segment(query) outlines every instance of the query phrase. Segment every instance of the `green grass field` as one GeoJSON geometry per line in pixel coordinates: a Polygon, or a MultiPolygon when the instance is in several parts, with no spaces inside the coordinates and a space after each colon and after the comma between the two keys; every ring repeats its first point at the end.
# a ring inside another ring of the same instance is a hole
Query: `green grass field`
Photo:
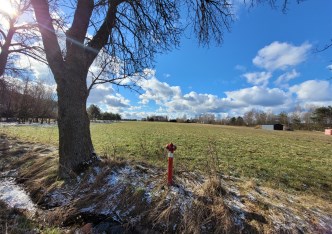
{"type": "MultiPolygon", "coordinates": [[[[91,131],[94,145],[98,154],[113,157],[122,157],[132,160],[147,161],[152,164],[166,168],[166,162],[164,148],[166,144],[172,142],[177,145],[178,149],[175,154],[175,166],[176,170],[200,171],[205,174],[217,168],[222,174],[243,177],[263,185],[281,189],[295,193],[303,193],[316,195],[332,201],[332,136],[326,136],[321,132],[314,132],[296,131],[292,132],[278,131],[269,131],[244,127],[215,126],[211,125],[144,122],[121,122],[110,124],[91,124],[91,131]]],[[[47,128],[27,126],[14,127],[2,126],[0,132],[33,142],[39,142],[57,145],[58,134],[56,126],[47,128]]]]}

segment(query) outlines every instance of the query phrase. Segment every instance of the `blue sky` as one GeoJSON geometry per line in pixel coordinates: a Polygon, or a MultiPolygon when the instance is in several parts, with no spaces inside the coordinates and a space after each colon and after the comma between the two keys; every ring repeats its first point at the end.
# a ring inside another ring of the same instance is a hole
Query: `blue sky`
{"type": "Polygon", "coordinates": [[[269,5],[261,5],[257,7],[248,9],[241,4],[237,5],[236,14],[237,18],[232,27],[231,32],[225,33],[224,42],[221,46],[210,45],[209,48],[199,47],[196,39],[191,34],[189,30],[183,38],[179,48],[165,54],[157,55],[155,68],[149,68],[150,75],[148,81],[142,81],[142,90],[139,94],[120,89],[118,93],[113,92],[106,95],[112,88],[104,86],[94,89],[88,102],[97,104],[105,110],[120,112],[124,117],[133,118],[140,118],[149,115],[167,115],[172,118],[181,117],[185,114],[190,117],[205,113],[213,113],[221,117],[241,115],[252,108],[279,113],[283,111],[292,112],[296,106],[300,105],[304,108],[311,106],[332,105],[332,76],[328,66],[332,66],[332,49],[316,54],[315,50],[321,48],[332,39],[331,31],[332,27],[332,1],[326,0],[310,0],[297,4],[290,4],[286,15],[279,9],[272,10],[269,5]]]}
{"type": "MultiPolygon", "coordinates": [[[[140,82],[142,88],[140,94],[109,85],[100,85],[93,89],[88,100],[88,105],[93,103],[101,107],[103,111],[109,111],[119,113],[125,118],[143,118],[149,115],[166,115],[172,118],[185,116],[190,117],[206,113],[211,113],[221,117],[241,115],[253,108],[276,113],[283,111],[291,112],[299,105],[304,108],[308,108],[312,105],[320,106],[332,105],[332,48],[317,54],[316,49],[322,48],[332,40],[332,0],[306,0],[299,4],[291,3],[286,14],[282,13],[281,9],[273,9],[266,3],[250,9],[244,5],[242,0],[234,0],[236,20],[232,25],[231,32],[225,32],[223,45],[217,46],[213,43],[208,47],[199,47],[197,41],[190,31],[186,32],[181,41],[180,47],[164,54],[157,55],[155,67],[147,68],[148,79],[140,82]]],[[[50,71],[41,65],[33,62],[32,66],[36,77],[42,78],[51,77],[50,71]]]]}

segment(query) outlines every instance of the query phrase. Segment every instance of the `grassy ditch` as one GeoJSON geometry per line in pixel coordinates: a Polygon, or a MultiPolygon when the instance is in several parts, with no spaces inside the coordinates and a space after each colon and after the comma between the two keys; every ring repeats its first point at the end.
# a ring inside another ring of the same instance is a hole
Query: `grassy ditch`
{"type": "MultiPolygon", "coordinates": [[[[321,132],[314,132],[296,131],[292,132],[276,131],[271,131],[242,127],[215,126],[209,125],[139,122],[122,122],[111,124],[91,124],[92,139],[98,154],[113,158],[119,157],[131,160],[144,161],[162,167],[166,167],[166,163],[164,147],[166,143],[173,142],[178,146],[175,156],[176,171],[199,171],[208,174],[212,168],[205,166],[213,161],[214,169],[226,175],[249,178],[259,184],[296,193],[315,195],[328,200],[332,200],[332,137],[326,136],[321,132]]],[[[35,142],[57,145],[58,133],[56,127],[50,127],[12,126],[10,127],[0,127],[0,131],[8,135],[35,142]]]]}
{"type": "Polygon", "coordinates": [[[105,231],[117,233],[125,232],[132,233],[147,233],[151,231],[167,233],[313,233],[325,233],[332,228],[331,201],[306,193],[302,195],[293,195],[279,190],[257,184],[257,179],[228,177],[219,173],[222,161],[219,156],[218,143],[212,140],[207,141],[205,168],[195,173],[191,171],[177,168],[174,179],[175,186],[167,187],[165,170],[161,167],[132,160],[114,160],[112,156],[91,167],[86,171],[67,183],[57,179],[57,150],[52,146],[22,141],[17,139],[9,138],[12,147],[1,156],[0,161],[15,158],[11,163],[6,163],[2,166],[8,171],[17,170],[16,180],[29,194],[33,202],[39,206],[35,215],[31,217],[25,210],[11,210],[0,202],[0,230],[10,233],[101,233],[105,231]]]}
{"type": "Polygon", "coordinates": [[[33,234],[37,233],[48,234],[59,234],[63,233],[60,228],[54,227],[45,227],[41,225],[36,221],[32,220],[28,218],[18,210],[14,208],[9,208],[6,204],[1,201],[0,202],[0,233],[17,234],[25,234],[29,233],[33,234]]]}

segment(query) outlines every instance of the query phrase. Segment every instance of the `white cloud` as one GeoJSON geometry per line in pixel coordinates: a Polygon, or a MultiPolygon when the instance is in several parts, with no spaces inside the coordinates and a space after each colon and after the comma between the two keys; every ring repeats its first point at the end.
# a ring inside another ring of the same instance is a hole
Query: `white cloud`
{"type": "Polygon", "coordinates": [[[104,102],[109,106],[115,108],[127,108],[131,106],[129,104],[130,102],[131,101],[125,98],[120,94],[116,93],[118,94],[112,95],[107,95],[105,98],[104,102]]]}
{"type": "MultiPolygon", "coordinates": [[[[47,81],[47,83],[55,83],[54,78],[53,80],[53,75],[50,69],[47,65],[29,57],[25,55],[19,54],[17,54],[19,58],[14,61],[15,66],[21,68],[30,70],[29,72],[32,77],[38,80],[47,81]]],[[[41,44],[36,43],[32,44],[35,46],[39,46],[41,44]]],[[[40,54],[38,54],[42,57],[44,56],[40,54]]]]}
{"type": "Polygon", "coordinates": [[[307,55],[312,46],[312,45],[308,43],[304,43],[299,46],[295,46],[291,44],[275,41],[269,45],[259,50],[257,55],[253,60],[253,62],[256,66],[272,71],[279,69],[283,70],[290,67],[295,66],[306,60],[307,55]]]}
{"type": "Polygon", "coordinates": [[[272,77],[272,73],[270,72],[254,72],[252,73],[247,73],[243,74],[243,75],[246,79],[248,83],[255,85],[258,85],[267,86],[270,78],[272,77]]]}
{"type": "Polygon", "coordinates": [[[240,18],[240,14],[241,10],[245,9],[246,5],[246,2],[242,0],[230,0],[229,2],[231,5],[231,11],[233,15],[236,18],[234,19],[238,19],[240,18]]]}
{"type": "Polygon", "coordinates": [[[125,111],[121,113],[121,116],[125,119],[139,119],[146,118],[148,116],[158,115],[161,116],[167,116],[171,118],[174,118],[168,113],[162,113],[154,111],[150,111],[132,112],[125,111]]]}
{"type": "Polygon", "coordinates": [[[92,104],[96,104],[97,105],[104,111],[106,111],[116,113],[122,112],[125,110],[132,110],[137,109],[139,108],[134,108],[130,106],[130,100],[125,98],[120,94],[115,92],[115,91],[112,86],[112,84],[106,83],[104,84],[99,84],[95,86],[94,87],[91,91],[88,100],[88,105],[92,104]]]}
{"type": "Polygon", "coordinates": [[[56,86],[54,83],[50,83],[44,82],[40,80],[35,80],[28,77],[22,78],[13,77],[9,76],[6,76],[5,79],[9,84],[16,86],[19,90],[23,91],[24,88],[27,84],[29,88],[30,87],[35,86],[42,85],[45,90],[45,91],[54,93],[55,95],[56,91],[56,86]]]}
{"type": "MultiPolygon", "coordinates": [[[[160,82],[155,76],[149,80],[143,82],[143,85],[142,89],[146,92],[140,95],[141,103],[145,104],[153,100],[159,107],[162,107],[162,111],[170,116],[175,115],[187,114],[189,116],[205,113],[225,113],[246,108],[261,107],[280,108],[290,103],[291,95],[278,88],[271,89],[264,86],[252,86],[254,87],[233,91],[225,92],[225,97],[204,93],[206,94],[198,93],[193,91],[183,95],[179,86],[171,86],[164,82],[160,82]]],[[[262,74],[258,73],[247,77],[252,83],[262,84],[262,83],[266,84],[267,80],[271,77],[271,74],[267,72],[263,72],[262,74]]]]}
{"type": "Polygon", "coordinates": [[[105,103],[105,97],[114,93],[114,91],[111,84],[105,83],[106,84],[101,84],[94,86],[94,87],[90,92],[90,94],[88,98],[88,104],[100,104],[105,103]]]}
{"type": "Polygon", "coordinates": [[[327,68],[328,69],[332,72],[332,64],[330,65],[328,65],[327,68]]]}
{"type": "Polygon", "coordinates": [[[296,94],[298,99],[303,100],[301,101],[318,102],[325,102],[323,101],[331,102],[332,100],[332,85],[329,81],[323,80],[309,80],[297,85],[295,85],[290,88],[290,91],[296,94]]]}
{"type": "Polygon", "coordinates": [[[241,103],[246,106],[254,105],[259,106],[269,106],[271,107],[285,104],[288,100],[290,98],[288,94],[283,91],[283,90],[275,88],[271,89],[262,87],[254,86],[254,87],[242,89],[241,90],[233,91],[226,92],[227,97],[232,99],[232,101],[237,101],[241,103]]]}
{"type": "Polygon", "coordinates": [[[280,85],[284,86],[286,83],[286,88],[287,86],[287,84],[290,80],[295,79],[295,78],[300,76],[300,72],[299,74],[294,68],[291,72],[287,72],[278,77],[278,78],[275,82],[276,85],[280,85]]]}
{"type": "MultiPolygon", "coordinates": [[[[137,102],[142,105],[132,106],[129,100],[119,94],[115,94],[111,86],[102,85],[93,90],[99,95],[99,102],[102,106],[103,110],[119,113],[125,118],[134,118],[139,119],[144,118],[149,115],[166,115],[170,118],[180,117],[186,114],[188,118],[204,113],[212,113],[218,115],[222,114],[241,115],[247,110],[254,108],[277,113],[281,111],[289,110],[297,104],[303,105],[307,103],[316,104],[325,100],[325,104],[332,103],[331,97],[332,85],[327,81],[307,81],[301,84],[293,86],[286,91],[279,88],[268,88],[267,84],[272,75],[271,72],[264,72],[248,73],[244,75],[249,83],[257,85],[251,87],[227,92],[217,95],[206,93],[200,93],[193,91],[183,94],[180,86],[172,86],[157,79],[153,70],[150,70],[147,74],[148,79],[139,81],[139,84],[142,88],[143,92],[139,97],[140,102],[137,102]],[[152,105],[147,105],[150,101],[152,105]]],[[[300,75],[295,69],[285,73],[278,78],[276,83],[282,84],[300,75]]]]}
{"type": "Polygon", "coordinates": [[[235,68],[237,70],[244,72],[246,71],[246,67],[242,65],[236,65],[235,68]]]}
{"type": "Polygon", "coordinates": [[[165,104],[170,112],[186,112],[190,114],[213,113],[225,112],[228,109],[242,106],[241,104],[235,101],[232,101],[226,98],[219,98],[218,96],[210,94],[200,94],[195,92],[191,92],[180,97],[177,97],[170,101],[165,104]]]}
{"type": "Polygon", "coordinates": [[[119,113],[123,112],[123,110],[131,108],[130,107],[130,100],[125,98],[121,94],[117,93],[114,95],[107,95],[103,101],[105,106],[106,106],[107,111],[114,113],[119,113]]]}
{"type": "Polygon", "coordinates": [[[141,99],[141,103],[146,104],[151,100],[155,101],[158,104],[162,104],[162,103],[175,97],[181,95],[181,90],[179,86],[171,86],[165,82],[161,82],[157,79],[154,77],[150,78],[152,79],[145,80],[141,80],[140,83],[141,88],[146,92],[142,94],[138,97],[141,99]]]}

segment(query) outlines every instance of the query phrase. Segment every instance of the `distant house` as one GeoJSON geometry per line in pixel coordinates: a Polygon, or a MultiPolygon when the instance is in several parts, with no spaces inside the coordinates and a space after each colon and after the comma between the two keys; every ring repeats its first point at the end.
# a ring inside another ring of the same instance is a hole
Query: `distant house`
{"type": "Polygon", "coordinates": [[[261,125],[262,129],[267,130],[283,130],[283,127],[285,127],[281,124],[273,124],[269,125],[261,125]]]}
{"type": "Polygon", "coordinates": [[[332,135],[332,129],[325,129],[325,135],[332,135]]]}

